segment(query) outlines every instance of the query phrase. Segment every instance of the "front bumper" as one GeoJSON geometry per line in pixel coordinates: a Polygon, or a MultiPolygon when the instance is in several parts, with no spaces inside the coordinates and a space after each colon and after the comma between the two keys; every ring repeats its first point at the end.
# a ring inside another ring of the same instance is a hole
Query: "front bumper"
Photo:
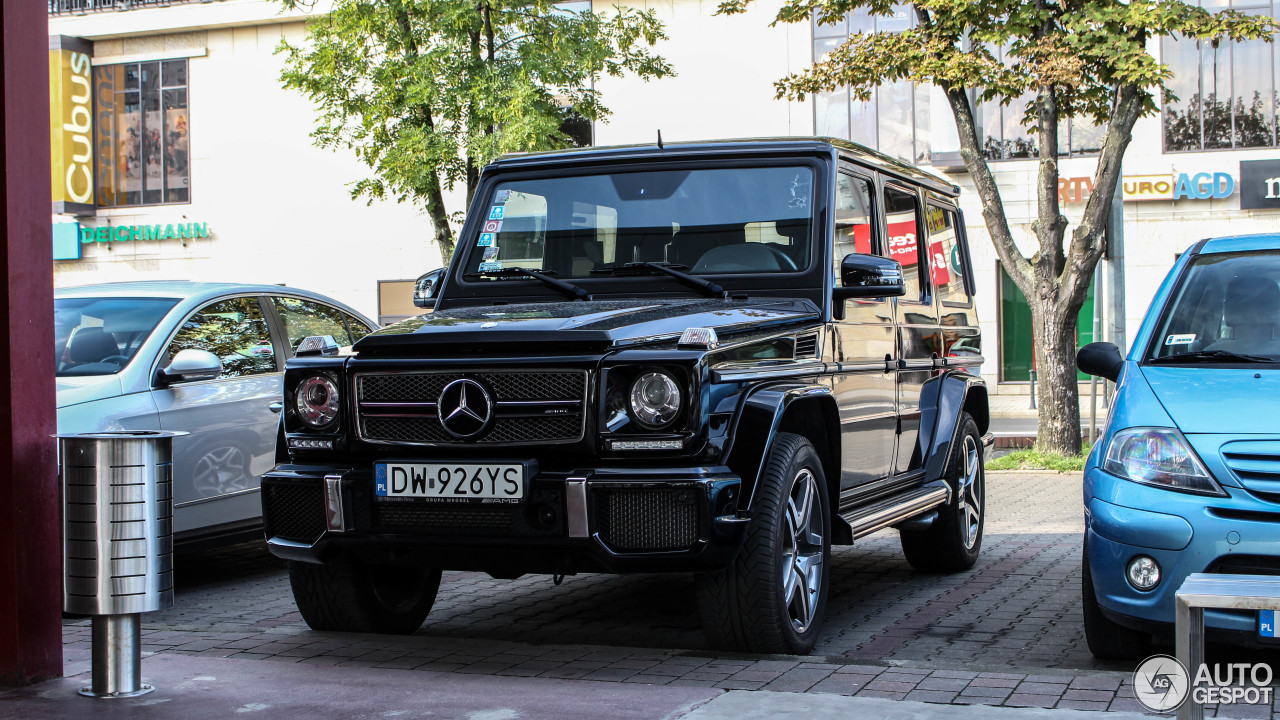
{"type": "MultiPolygon", "coordinates": [[[[1189,574],[1207,572],[1248,572],[1280,574],[1280,505],[1260,500],[1238,487],[1224,486],[1229,497],[1211,497],[1170,491],[1124,480],[1090,465],[1085,474],[1086,541],[1092,578],[1099,605],[1106,615],[1119,624],[1147,631],[1161,632],[1172,631],[1176,592],[1189,574]],[[1129,585],[1124,572],[1129,561],[1138,554],[1152,557],[1160,564],[1162,579],[1154,590],[1142,592],[1129,585]]],[[[1245,633],[1257,638],[1257,613],[1253,611],[1205,610],[1206,627],[1245,633]]]]}
{"type": "Polygon", "coordinates": [[[457,504],[375,497],[372,468],[283,465],[266,474],[262,482],[263,511],[269,548],[280,558],[319,563],[338,553],[351,553],[376,561],[415,562],[452,570],[480,570],[499,576],[539,573],[684,571],[725,567],[740,548],[748,519],[737,514],[742,480],[725,467],[638,468],[597,468],[569,471],[540,471],[530,480],[527,495],[520,504],[457,504]]]}

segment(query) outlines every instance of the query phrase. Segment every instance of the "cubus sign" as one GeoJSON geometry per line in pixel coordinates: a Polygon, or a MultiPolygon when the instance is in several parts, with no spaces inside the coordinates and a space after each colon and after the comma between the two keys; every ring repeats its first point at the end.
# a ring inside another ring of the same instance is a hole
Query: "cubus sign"
{"type": "Polygon", "coordinates": [[[93,139],[90,44],[80,39],[51,35],[49,52],[51,156],[53,214],[94,214],[93,139]]]}

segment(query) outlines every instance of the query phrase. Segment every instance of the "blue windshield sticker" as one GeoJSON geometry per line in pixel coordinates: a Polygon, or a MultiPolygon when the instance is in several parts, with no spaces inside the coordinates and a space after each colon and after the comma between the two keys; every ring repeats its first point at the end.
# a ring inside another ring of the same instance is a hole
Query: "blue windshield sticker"
{"type": "Polygon", "coordinates": [[[1166,346],[1179,345],[1186,345],[1194,343],[1196,338],[1196,334],[1175,334],[1167,337],[1165,344],[1166,346]]]}
{"type": "Polygon", "coordinates": [[[508,199],[510,195],[510,190],[500,190],[495,193],[494,202],[497,203],[505,203],[508,199]]]}
{"type": "Polygon", "coordinates": [[[479,272],[488,272],[497,271],[502,269],[502,262],[481,262],[478,268],[479,272]]]}
{"type": "Polygon", "coordinates": [[[494,240],[494,234],[485,232],[481,234],[477,245],[483,247],[487,247],[492,245],[494,240]]]}
{"type": "Polygon", "coordinates": [[[504,216],[504,206],[496,205],[492,207],[488,217],[491,220],[501,220],[504,216]]]}

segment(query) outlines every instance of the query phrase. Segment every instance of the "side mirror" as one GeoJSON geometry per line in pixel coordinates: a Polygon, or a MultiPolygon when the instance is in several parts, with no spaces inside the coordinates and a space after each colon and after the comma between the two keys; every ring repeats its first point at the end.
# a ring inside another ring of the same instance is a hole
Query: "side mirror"
{"type": "Polygon", "coordinates": [[[420,276],[415,283],[413,297],[413,302],[416,307],[423,308],[433,308],[438,294],[439,283],[444,269],[438,269],[420,276]]]}
{"type": "Polygon", "coordinates": [[[1082,347],[1077,354],[1077,365],[1079,370],[1087,374],[1105,378],[1114,382],[1117,381],[1124,361],[1117,346],[1109,342],[1095,342],[1082,347]]]}
{"type": "Polygon", "coordinates": [[[162,378],[168,382],[189,382],[214,379],[222,373],[222,364],[218,356],[208,351],[194,348],[188,348],[178,352],[167,366],[161,369],[162,378]]]}
{"type": "Polygon", "coordinates": [[[851,298],[878,298],[905,296],[906,289],[901,264],[894,260],[873,255],[855,253],[847,255],[842,261],[840,272],[841,285],[833,289],[833,299],[840,300],[851,298]]]}

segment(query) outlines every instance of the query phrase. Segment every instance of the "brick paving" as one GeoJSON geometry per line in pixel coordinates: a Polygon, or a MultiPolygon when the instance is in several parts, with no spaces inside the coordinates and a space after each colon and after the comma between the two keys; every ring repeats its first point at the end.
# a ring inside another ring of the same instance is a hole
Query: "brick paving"
{"type": "MultiPolygon", "coordinates": [[[[902,559],[896,531],[885,531],[833,551],[832,584],[823,634],[810,657],[740,655],[708,651],[694,611],[691,576],[572,576],[556,587],[545,575],[498,581],[480,573],[446,572],[433,613],[415,635],[404,637],[315,632],[306,627],[293,603],[284,566],[257,543],[177,557],[175,607],[143,616],[144,652],[255,659],[279,662],[759,690],[839,694],[936,703],[1002,705],[1016,707],[1141,711],[1130,688],[1133,663],[1102,663],[1091,658],[1083,637],[1079,595],[1081,511],[1079,475],[994,473],[988,476],[989,511],[981,560],[972,571],[951,576],[916,572],[902,559]]],[[[91,642],[88,619],[63,623],[68,659],[85,660],[91,642]]],[[[1280,717],[1279,705],[1207,707],[1206,717],[1280,717]]],[[[1210,660],[1240,660],[1235,651],[1217,650],[1210,660]]]]}

